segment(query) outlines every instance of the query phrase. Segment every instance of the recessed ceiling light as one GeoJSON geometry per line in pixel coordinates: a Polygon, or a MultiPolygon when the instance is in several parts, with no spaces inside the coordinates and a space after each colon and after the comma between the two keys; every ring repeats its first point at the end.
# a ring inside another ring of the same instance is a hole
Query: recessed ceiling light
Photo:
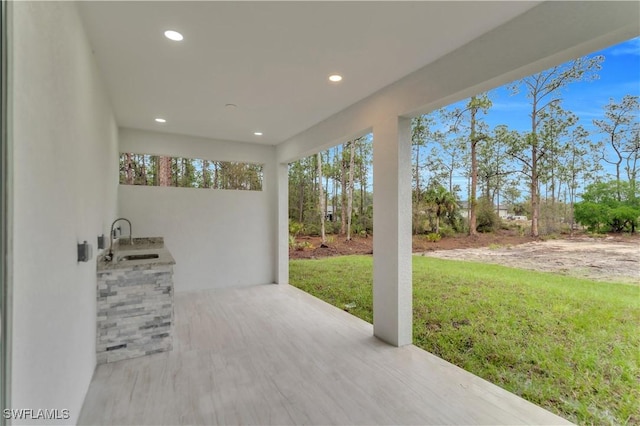
{"type": "Polygon", "coordinates": [[[257,136],[261,136],[264,134],[261,132],[254,132],[254,135],[257,136]]]}
{"type": "Polygon", "coordinates": [[[166,123],[166,119],[160,118],[155,118],[155,121],[159,123],[166,123]]]}
{"type": "Polygon", "coordinates": [[[341,75],[337,74],[333,74],[329,76],[329,80],[332,82],[339,82],[344,78],[341,75]]]}
{"type": "Polygon", "coordinates": [[[183,35],[180,33],[176,31],[172,30],[168,30],[164,32],[165,37],[166,37],[171,40],[176,41],[182,41],[183,39],[183,35]]]}
{"type": "Polygon", "coordinates": [[[229,109],[236,109],[237,107],[237,105],[232,103],[229,103],[225,104],[225,107],[229,109]]]}

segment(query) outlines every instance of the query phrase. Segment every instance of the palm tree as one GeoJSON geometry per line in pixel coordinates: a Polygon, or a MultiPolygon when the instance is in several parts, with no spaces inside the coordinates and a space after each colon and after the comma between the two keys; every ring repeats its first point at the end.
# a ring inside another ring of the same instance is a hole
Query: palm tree
{"type": "Polygon", "coordinates": [[[454,195],[449,192],[441,184],[437,184],[428,189],[425,199],[432,205],[433,212],[435,213],[436,222],[435,233],[440,233],[440,219],[447,215],[453,215],[457,207],[457,201],[454,195]]]}

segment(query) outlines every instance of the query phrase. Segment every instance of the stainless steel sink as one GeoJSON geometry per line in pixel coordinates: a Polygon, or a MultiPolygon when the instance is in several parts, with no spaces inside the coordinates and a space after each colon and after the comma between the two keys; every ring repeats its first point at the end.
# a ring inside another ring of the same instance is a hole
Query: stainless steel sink
{"type": "Polygon", "coordinates": [[[123,261],[138,260],[142,260],[155,259],[159,258],[159,254],[150,253],[146,253],[148,254],[133,254],[120,257],[118,259],[123,261]]]}

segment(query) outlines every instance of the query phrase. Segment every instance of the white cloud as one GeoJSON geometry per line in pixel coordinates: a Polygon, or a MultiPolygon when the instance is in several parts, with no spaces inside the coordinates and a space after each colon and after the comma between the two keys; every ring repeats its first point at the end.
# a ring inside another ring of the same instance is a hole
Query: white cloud
{"type": "Polygon", "coordinates": [[[612,56],[631,55],[640,56],[640,37],[636,37],[636,38],[629,40],[618,45],[610,49],[609,54],[614,55],[612,56]]]}

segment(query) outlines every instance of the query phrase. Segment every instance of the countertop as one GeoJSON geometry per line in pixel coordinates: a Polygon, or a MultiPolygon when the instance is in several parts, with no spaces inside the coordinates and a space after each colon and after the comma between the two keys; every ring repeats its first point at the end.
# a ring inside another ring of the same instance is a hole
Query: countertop
{"type": "Polygon", "coordinates": [[[109,249],[106,249],[104,254],[100,255],[97,260],[97,272],[133,269],[148,269],[156,266],[173,265],[176,263],[168,249],[164,245],[164,241],[163,237],[151,237],[133,238],[133,245],[128,245],[129,241],[126,237],[114,243],[114,255],[117,259],[122,256],[126,255],[149,254],[158,254],[158,258],[150,259],[128,260],[119,260],[116,262],[106,261],[105,256],[109,249]]]}

